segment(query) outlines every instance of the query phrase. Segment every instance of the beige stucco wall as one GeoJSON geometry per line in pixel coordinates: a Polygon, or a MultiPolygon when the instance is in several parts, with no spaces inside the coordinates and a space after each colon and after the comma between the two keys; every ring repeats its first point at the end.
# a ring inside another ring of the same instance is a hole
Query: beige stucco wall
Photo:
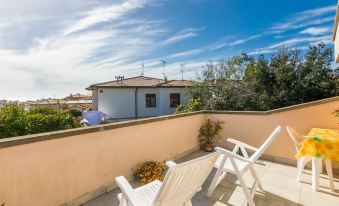
{"type": "Polygon", "coordinates": [[[204,114],[199,114],[131,126],[80,135],[4,148],[0,149],[0,205],[5,202],[5,206],[50,206],[59,205],[92,191],[102,186],[111,184],[116,176],[123,175],[130,175],[137,164],[148,160],[155,160],[162,161],[197,148],[197,132],[204,118],[204,114]]]}
{"type": "MultiPolygon", "coordinates": [[[[282,131],[272,144],[267,150],[265,154],[284,158],[294,160],[296,152],[293,141],[291,139],[288,135],[286,128],[288,125],[292,127],[302,135],[307,135],[310,129],[315,127],[322,128],[339,129],[339,124],[338,126],[339,119],[334,117],[331,113],[332,113],[334,109],[339,107],[339,98],[337,101],[315,105],[297,109],[289,110],[282,112],[262,115],[248,114],[208,114],[207,117],[213,119],[223,120],[225,122],[223,131],[221,137],[222,135],[221,145],[225,147],[230,147],[231,145],[227,143],[226,139],[232,137],[256,147],[259,147],[278,125],[282,125],[282,131]]],[[[335,164],[335,167],[339,168],[339,164],[335,164]]]]}

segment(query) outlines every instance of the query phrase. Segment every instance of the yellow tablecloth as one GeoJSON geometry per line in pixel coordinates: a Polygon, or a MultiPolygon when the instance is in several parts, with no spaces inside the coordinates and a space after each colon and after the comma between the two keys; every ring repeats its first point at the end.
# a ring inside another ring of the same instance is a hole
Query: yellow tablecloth
{"type": "Polygon", "coordinates": [[[308,156],[332,160],[339,161],[339,130],[326,129],[316,128],[312,128],[305,139],[303,140],[302,145],[296,156],[297,158],[305,156],[308,156]]]}

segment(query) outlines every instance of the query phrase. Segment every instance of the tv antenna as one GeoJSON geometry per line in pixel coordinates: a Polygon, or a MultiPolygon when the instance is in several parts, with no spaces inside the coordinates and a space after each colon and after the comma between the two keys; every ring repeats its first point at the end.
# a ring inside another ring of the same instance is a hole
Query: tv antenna
{"type": "Polygon", "coordinates": [[[165,67],[167,63],[165,60],[160,60],[162,63],[163,67],[163,71],[164,79],[168,78],[166,76],[166,74],[165,67]]]}
{"type": "Polygon", "coordinates": [[[181,68],[180,70],[182,77],[182,82],[184,79],[184,73],[185,63],[181,63],[183,64],[180,64],[181,68]]]}
{"type": "Polygon", "coordinates": [[[144,62],[142,62],[141,65],[141,70],[142,68],[141,72],[141,76],[144,76],[144,62]]]}
{"type": "Polygon", "coordinates": [[[120,80],[121,83],[121,85],[124,78],[124,76],[122,76],[118,75],[120,76],[115,76],[115,80],[116,78],[118,85],[120,80]]]}

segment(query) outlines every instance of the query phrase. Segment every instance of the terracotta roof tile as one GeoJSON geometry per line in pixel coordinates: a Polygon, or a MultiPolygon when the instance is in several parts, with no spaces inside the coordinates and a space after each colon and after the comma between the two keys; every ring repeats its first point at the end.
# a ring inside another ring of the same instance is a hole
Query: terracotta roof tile
{"type": "Polygon", "coordinates": [[[184,80],[168,80],[165,84],[165,80],[156,78],[141,76],[136,76],[138,77],[127,78],[122,80],[118,80],[107,82],[90,85],[89,89],[101,87],[183,87],[188,86],[190,85],[190,81],[184,80]]]}

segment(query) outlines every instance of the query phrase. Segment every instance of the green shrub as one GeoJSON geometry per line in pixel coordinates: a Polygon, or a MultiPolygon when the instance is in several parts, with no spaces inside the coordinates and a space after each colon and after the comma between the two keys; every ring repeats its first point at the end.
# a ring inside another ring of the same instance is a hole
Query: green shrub
{"type": "Polygon", "coordinates": [[[33,108],[28,111],[28,114],[41,114],[48,115],[57,114],[59,113],[59,109],[58,111],[57,109],[53,107],[41,106],[42,107],[37,107],[33,108]]]}
{"type": "Polygon", "coordinates": [[[71,116],[75,118],[80,117],[82,116],[82,112],[78,110],[74,109],[69,109],[68,111],[71,116]]]}
{"type": "Polygon", "coordinates": [[[1,138],[24,135],[26,134],[27,122],[27,118],[26,113],[23,106],[9,104],[4,107],[0,109],[0,138],[1,138]]]}
{"type": "Polygon", "coordinates": [[[53,131],[67,129],[79,127],[81,126],[79,122],[73,118],[73,116],[67,111],[60,111],[54,108],[50,107],[40,107],[34,108],[29,111],[24,110],[23,106],[15,105],[6,105],[4,108],[0,109],[0,138],[10,137],[24,135],[39,133],[53,131]]]}
{"type": "Polygon", "coordinates": [[[196,111],[199,111],[203,109],[202,104],[200,100],[200,98],[196,98],[198,99],[190,99],[187,105],[181,104],[176,108],[176,112],[177,114],[180,113],[184,113],[196,111]]]}

